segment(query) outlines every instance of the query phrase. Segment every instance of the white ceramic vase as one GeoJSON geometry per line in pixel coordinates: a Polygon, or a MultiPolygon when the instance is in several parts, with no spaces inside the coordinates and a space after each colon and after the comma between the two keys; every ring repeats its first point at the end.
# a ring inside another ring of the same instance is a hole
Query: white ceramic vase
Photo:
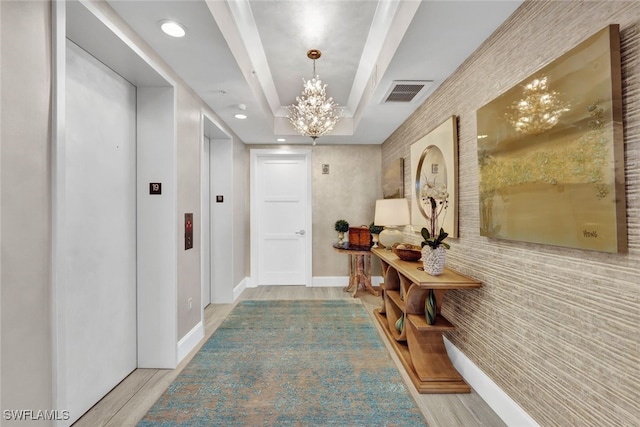
{"type": "Polygon", "coordinates": [[[445,266],[446,256],[446,249],[441,245],[434,249],[427,245],[422,248],[422,255],[423,265],[424,271],[431,275],[436,276],[442,274],[445,266]]]}

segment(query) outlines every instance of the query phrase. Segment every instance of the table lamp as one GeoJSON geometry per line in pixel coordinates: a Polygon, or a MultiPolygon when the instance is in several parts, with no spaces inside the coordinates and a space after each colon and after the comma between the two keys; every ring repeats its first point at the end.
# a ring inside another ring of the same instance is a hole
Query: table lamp
{"type": "Polygon", "coordinates": [[[399,243],[403,241],[403,232],[397,227],[403,227],[410,224],[410,217],[408,203],[407,199],[403,198],[394,198],[392,199],[382,199],[376,201],[374,221],[374,225],[384,226],[385,228],[379,235],[379,243],[390,250],[394,243],[399,243]]]}

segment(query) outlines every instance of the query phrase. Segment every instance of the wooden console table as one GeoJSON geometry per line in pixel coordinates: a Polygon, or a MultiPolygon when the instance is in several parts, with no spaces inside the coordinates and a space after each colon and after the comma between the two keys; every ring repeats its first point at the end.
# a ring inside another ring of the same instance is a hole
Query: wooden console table
{"type": "Polygon", "coordinates": [[[379,296],[379,293],[373,287],[371,281],[371,252],[368,250],[354,249],[350,249],[347,247],[334,246],[333,247],[337,252],[348,254],[349,258],[349,283],[344,289],[345,292],[350,290],[353,286],[355,288],[352,295],[355,299],[358,290],[361,285],[367,290],[375,296],[379,296]]]}
{"type": "Polygon", "coordinates": [[[442,332],[454,330],[454,326],[440,314],[441,303],[447,290],[456,289],[478,288],[482,285],[479,281],[457,273],[447,268],[441,276],[432,276],[418,269],[422,263],[400,260],[392,251],[376,248],[371,251],[380,259],[384,281],[382,288],[383,307],[375,311],[375,315],[390,341],[419,393],[470,393],[470,387],[452,365],[445,348],[442,332]],[[436,296],[437,314],[435,325],[428,325],[425,318],[425,300],[429,289],[433,289],[436,296]],[[404,325],[401,333],[396,329],[396,321],[404,315],[404,325]]]}

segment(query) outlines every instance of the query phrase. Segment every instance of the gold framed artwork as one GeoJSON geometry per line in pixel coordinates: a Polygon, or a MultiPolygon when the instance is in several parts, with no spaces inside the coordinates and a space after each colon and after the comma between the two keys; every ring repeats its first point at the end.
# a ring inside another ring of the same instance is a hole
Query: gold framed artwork
{"type": "Polygon", "coordinates": [[[383,171],[382,183],[383,189],[383,199],[394,198],[404,198],[404,158],[400,158],[386,165],[383,171]]]}
{"type": "Polygon", "coordinates": [[[453,238],[458,238],[457,185],[457,149],[458,141],[456,116],[452,116],[412,145],[411,146],[411,180],[412,184],[411,193],[411,221],[414,231],[420,232],[421,228],[428,225],[430,209],[425,198],[426,191],[431,187],[444,191],[448,194],[446,207],[437,218],[440,226],[453,238]]]}
{"type": "Polygon", "coordinates": [[[609,252],[625,252],[627,243],[621,86],[620,45],[619,27],[611,24],[487,104],[477,110],[477,129],[479,178],[480,234],[489,237],[609,252]]]}

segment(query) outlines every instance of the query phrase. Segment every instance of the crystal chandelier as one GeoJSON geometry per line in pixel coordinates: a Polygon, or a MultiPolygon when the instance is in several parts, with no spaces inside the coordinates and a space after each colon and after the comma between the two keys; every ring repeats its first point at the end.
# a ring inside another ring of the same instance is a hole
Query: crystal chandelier
{"type": "Polygon", "coordinates": [[[516,131],[525,134],[538,134],[550,129],[558,123],[560,117],[564,112],[569,111],[568,104],[563,103],[559,98],[559,92],[548,90],[547,76],[535,80],[524,86],[522,99],[513,103],[509,108],[511,111],[505,114],[506,118],[516,131]]]}
{"type": "Polygon", "coordinates": [[[321,55],[321,50],[313,49],[307,52],[307,57],[313,60],[313,78],[306,81],[303,78],[303,90],[301,95],[295,98],[297,103],[287,107],[289,114],[288,119],[298,133],[304,136],[310,136],[315,144],[318,137],[325,135],[331,132],[341,116],[336,104],[331,97],[327,98],[325,89],[328,84],[323,84],[318,75],[316,75],[315,62],[321,55]]]}

